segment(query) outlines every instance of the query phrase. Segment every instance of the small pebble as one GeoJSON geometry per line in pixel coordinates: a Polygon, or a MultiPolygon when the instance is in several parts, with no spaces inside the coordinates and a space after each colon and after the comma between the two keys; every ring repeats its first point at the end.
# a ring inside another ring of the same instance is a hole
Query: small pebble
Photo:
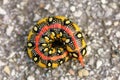
{"type": "Polygon", "coordinates": [[[103,48],[99,48],[98,51],[99,56],[100,55],[104,52],[103,48]]]}
{"type": "Polygon", "coordinates": [[[18,7],[16,8],[20,8],[20,4],[15,5],[18,7]]]}
{"type": "Polygon", "coordinates": [[[20,15],[19,17],[18,15],[19,23],[19,24],[23,24],[25,19],[26,18],[22,15],[20,15]]]}
{"type": "Polygon", "coordinates": [[[105,4],[109,2],[106,0],[101,0],[102,4],[105,4]]]}
{"type": "Polygon", "coordinates": [[[34,21],[36,21],[40,19],[40,16],[37,14],[35,14],[33,20],[34,21]]]}
{"type": "Polygon", "coordinates": [[[50,4],[47,4],[44,9],[48,10],[50,8],[50,4]]]}
{"type": "Polygon", "coordinates": [[[77,11],[73,13],[75,17],[80,17],[82,15],[82,11],[78,10],[80,11],[77,11]]]}
{"type": "Polygon", "coordinates": [[[74,70],[70,69],[69,72],[71,75],[75,75],[75,74],[74,70]]]}
{"type": "Polygon", "coordinates": [[[8,4],[9,2],[9,0],[3,0],[3,4],[8,4]]]}
{"type": "Polygon", "coordinates": [[[120,21],[115,21],[114,24],[114,26],[118,26],[119,22],[120,21]]]}
{"type": "Polygon", "coordinates": [[[117,56],[114,52],[112,55],[113,58],[117,58],[118,56],[118,54],[117,56]]]}
{"type": "MultiPolygon", "coordinates": [[[[68,1],[64,1],[65,6],[68,7],[70,6],[68,5],[70,5],[68,1]]],[[[59,1],[60,1],[61,0],[59,0],[59,1]]],[[[59,6],[59,5],[58,4],[58,6],[59,6]]]]}
{"type": "Polygon", "coordinates": [[[6,29],[6,34],[9,36],[11,36],[11,34],[14,28],[13,26],[8,26],[7,31],[6,29]]]}
{"type": "Polygon", "coordinates": [[[71,6],[70,9],[73,13],[76,9],[75,8],[75,7],[76,6],[71,6]]]}
{"type": "Polygon", "coordinates": [[[0,14],[2,15],[6,15],[7,13],[4,9],[0,7],[0,14]]]}
{"type": "Polygon", "coordinates": [[[28,76],[27,80],[35,80],[34,76],[30,75],[32,76],[28,76]]]}
{"type": "Polygon", "coordinates": [[[34,72],[37,74],[40,74],[40,71],[38,69],[34,72]]]}
{"type": "Polygon", "coordinates": [[[99,69],[102,65],[102,61],[100,60],[98,60],[96,64],[96,69],[99,69]]]}
{"type": "Polygon", "coordinates": [[[39,6],[40,8],[44,8],[46,6],[42,3],[40,3],[39,6]]]}
{"type": "Polygon", "coordinates": [[[120,20],[120,13],[116,14],[115,18],[118,20],[120,20]]]}
{"type": "Polygon", "coordinates": [[[9,66],[5,66],[3,70],[3,71],[9,75],[10,75],[10,70],[9,66]]]}
{"type": "Polygon", "coordinates": [[[88,70],[84,69],[83,69],[79,71],[78,72],[79,77],[87,77],[89,74],[88,70]]]}
{"type": "Polygon", "coordinates": [[[120,80],[120,76],[119,74],[118,80],[120,80]]]}
{"type": "Polygon", "coordinates": [[[110,3],[110,5],[113,9],[117,9],[118,7],[116,3],[110,3]]]}
{"type": "Polygon", "coordinates": [[[113,13],[113,9],[111,8],[105,7],[105,17],[107,17],[112,16],[113,13]]]}
{"type": "Polygon", "coordinates": [[[91,57],[89,61],[89,65],[93,66],[95,61],[93,57],[91,57]]]}
{"type": "Polygon", "coordinates": [[[107,26],[108,26],[112,25],[112,21],[108,20],[110,21],[106,21],[105,24],[107,26]]]}
{"type": "Polygon", "coordinates": [[[14,76],[16,75],[15,71],[16,72],[14,69],[11,71],[11,75],[14,76]]]}
{"type": "Polygon", "coordinates": [[[78,71],[78,75],[81,79],[83,76],[82,71],[80,71],[82,70],[78,71]]]}
{"type": "Polygon", "coordinates": [[[120,31],[117,31],[116,33],[116,37],[120,38],[120,31]]]}
{"type": "Polygon", "coordinates": [[[54,8],[50,9],[49,11],[51,14],[55,12],[57,10],[54,8]]]}
{"type": "Polygon", "coordinates": [[[4,62],[0,60],[0,67],[5,65],[5,62],[4,62]]]}
{"type": "Polygon", "coordinates": [[[83,76],[85,76],[85,77],[89,75],[89,74],[88,70],[84,69],[82,71],[83,76]]]}

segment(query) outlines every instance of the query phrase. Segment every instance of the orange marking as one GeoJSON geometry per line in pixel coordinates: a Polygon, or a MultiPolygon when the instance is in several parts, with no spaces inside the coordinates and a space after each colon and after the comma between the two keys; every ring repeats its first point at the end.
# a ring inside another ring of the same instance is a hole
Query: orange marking
{"type": "Polygon", "coordinates": [[[44,55],[39,49],[39,44],[38,46],[39,42],[39,41],[42,35],[49,29],[53,28],[57,28],[65,30],[71,37],[74,45],[75,45],[76,49],[78,49],[77,51],[79,56],[79,59],[78,59],[83,67],[84,65],[82,56],[79,51],[79,47],[77,44],[76,40],[72,32],[69,28],[65,27],[58,23],[54,23],[56,24],[53,24],[49,26],[44,26],[39,33],[35,38],[35,48],[36,46],[35,50],[38,54],[43,60],[55,60],[66,57],[67,56],[67,52],[66,51],[63,55],[59,56],[49,57],[44,55]]]}

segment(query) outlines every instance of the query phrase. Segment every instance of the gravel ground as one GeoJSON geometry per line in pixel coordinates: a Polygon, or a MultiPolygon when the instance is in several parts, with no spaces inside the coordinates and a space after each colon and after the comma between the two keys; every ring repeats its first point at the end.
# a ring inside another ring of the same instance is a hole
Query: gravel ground
{"type": "Polygon", "coordinates": [[[120,80],[120,0],[0,0],[0,80],[120,80]],[[87,44],[88,45],[87,50],[87,54],[84,60],[85,60],[85,68],[83,69],[79,63],[78,61],[74,61],[72,60],[63,64],[57,68],[53,70],[42,69],[37,66],[34,62],[30,60],[25,51],[25,47],[27,40],[26,41],[27,35],[28,33],[33,24],[38,20],[42,18],[50,16],[51,15],[61,15],[69,18],[80,26],[83,32],[86,36],[87,44]]]}

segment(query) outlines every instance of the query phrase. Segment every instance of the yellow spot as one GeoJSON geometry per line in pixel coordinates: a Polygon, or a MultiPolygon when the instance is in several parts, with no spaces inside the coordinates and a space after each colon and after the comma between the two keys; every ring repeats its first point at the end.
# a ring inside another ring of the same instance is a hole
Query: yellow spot
{"type": "Polygon", "coordinates": [[[62,37],[62,32],[60,32],[60,37],[62,37]]]}
{"type": "Polygon", "coordinates": [[[33,29],[35,30],[33,31],[35,31],[39,30],[38,29],[35,25],[33,29]]]}
{"type": "Polygon", "coordinates": [[[48,45],[43,43],[42,46],[44,47],[48,45]]]}
{"type": "Polygon", "coordinates": [[[49,19],[49,22],[52,22],[53,20],[53,18],[51,16],[49,19]]]}
{"type": "Polygon", "coordinates": [[[49,37],[45,36],[45,40],[47,43],[50,42],[49,37]]]}
{"type": "Polygon", "coordinates": [[[46,65],[40,61],[36,64],[39,64],[37,65],[43,68],[46,68],[46,65]]]}
{"type": "Polygon", "coordinates": [[[49,54],[52,54],[52,51],[50,49],[49,54]]]}
{"type": "Polygon", "coordinates": [[[84,50],[83,48],[82,55],[85,56],[86,52],[85,48],[84,50]]]}
{"type": "Polygon", "coordinates": [[[63,41],[67,40],[65,39],[67,38],[62,38],[63,41]]]}
{"type": "Polygon", "coordinates": [[[53,32],[50,33],[54,36],[55,36],[55,33],[53,32]]]}
{"type": "Polygon", "coordinates": [[[33,55],[32,50],[33,49],[27,49],[29,57],[32,58],[33,55]]]}
{"type": "Polygon", "coordinates": [[[58,48],[62,51],[65,49],[62,48],[58,48]]]}
{"type": "Polygon", "coordinates": [[[53,39],[55,38],[55,33],[53,32],[51,32],[50,38],[53,39]]]}
{"type": "Polygon", "coordinates": [[[74,23],[72,24],[74,28],[76,31],[80,31],[80,27],[76,24],[74,23]]]}
{"type": "Polygon", "coordinates": [[[83,38],[81,42],[82,44],[82,48],[86,47],[86,43],[84,39],[83,38]]]}
{"type": "Polygon", "coordinates": [[[58,63],[52,63],[52,68],[54,68],[58,67],[58,63]]]}
{"type": "Polygon", "coordinates": [[[33,30],[32,29],[29,33],[28,37],[28,41],[29,41],[34,33],[33,34],[33,30]]]}
{"type": "Polygon", "coordinates": [[[50,40],[49,39],[46,35],[45,38],[46,40],[50,40]]]}
{"type": "Polygon", "coordinates": [[[53,54],[57,51],[56,50],[55,48],[51,48],[51,51],[50,49],[49,54],[53,54]]]}
{"type": "Polygon", "coordinates": [[[28,47],[31,47],[32,45],[32,43],[28,43],[28,47]]]}
{"type": "Polygon", "coordinates": [[[49,68],[51,65],[51,63],[48,63],[49,68]]]}
{"type": "Polygon", "coordinates": [[[66,39],[66,41],[64,42],[69,43],[70,41],[70,39],[66,39]]]}
{"type": "Polygon", "coordinates": [[[67,51],[72,52],[76,51],[74,50],[69,46],[67,45],[66,47],[67,51]]]}
{"type": "Polygon", "coordinates": [[[64,23],[69,24],[70,24],[70,21],[68,20],[64,23]]]}
{"type": "Polygon", "coordinates": [[[48,48],[45,48],[44,50],[45,52],[48,51],[48,48]]]}
{"type": "Polygon", "coordinates": [[[56,51],[56,49],[54,48],[52,48],[52,53],[55,53],[56,51]]]}
{"type": "Polygon", "coordinates": [[[79,56],[75,53],[73,53],[74,58],[75,57],[77,57],[79,56]]]}
{"type": "Polygon", "coordinates": [[[78,38],[81,38],[82,36],[81,32],[80,34],[79,32],[77,35],[78,38]]]}
{"type": "Polygon", "coordinates": [[[65,57],[65,62],[68,61],[69,57],[65,57]]]}
{"type": "Polygon", "coordinates": [[[60,34],[57,34],[57,38],[60,38],[60,34]]]}
{"type": "Polygon", "coordinates": [[[61,50],[56,51],[59,53],[61,53],[61,50]]]}
{"type": "Polygon", "coordinates": [[[63,62],[63,60],[62,60],[58,63],[62,64],[63,62]]]}
{"type": "Polygon", "coordinates": [[[36,57],[34,57],[34,61],[37,61],[39,59],[36,57]]]}

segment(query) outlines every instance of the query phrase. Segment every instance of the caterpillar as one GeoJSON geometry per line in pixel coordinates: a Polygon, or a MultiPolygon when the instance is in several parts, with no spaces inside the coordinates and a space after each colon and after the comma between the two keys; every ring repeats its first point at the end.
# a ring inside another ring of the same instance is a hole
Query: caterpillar
{"type": "Polygon", "coordinates": [[[74,59],[78,59],[83,67],[84,65],[83,58],[85,55],[87,51],[86,48],[86,43],[82,33],[78,25],[74,23],[70,20],[62,16],[49,16],[51,17],[43,18],[43,19],[38,21],[33,27],[30,31],[28,35],[27,42],[27,52],[30,58],[39,66],[43,68],[57,68],[58,66],[72,58],[74,59]]]}

